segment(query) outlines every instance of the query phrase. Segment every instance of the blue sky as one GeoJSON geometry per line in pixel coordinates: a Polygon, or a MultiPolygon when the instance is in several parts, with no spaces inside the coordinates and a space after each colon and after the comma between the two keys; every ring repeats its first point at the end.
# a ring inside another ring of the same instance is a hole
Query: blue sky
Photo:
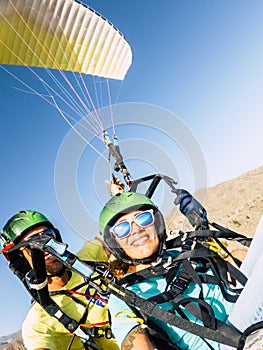
{"type": "MultiPolygon", "coordinates": [[[[136,122],[135,109],[128,104],[128,111],[119,117],[120,126],[118,134],[129,163],[129,169],[135,177],[144,176],[160,168],[159,159],[166,157],[177,165],[168,175],[176,177],[181,185],[191,190],[195,189],[196,164],[187,150],[186,140],[178,141],[175,130],[171,130],[172,141],[164,137],[174,125],[168,123],[171,114],[186,136],[189,131],[192,145],[202,153],[205,166],[201,164],[206,186],[212,186],[262,165],[263,161],[261,153],[263,146],[262,128],[263,106],[262,100],[263,84],[263,24],[262,20],[263,4],[262,0],[219,0],[164,0],[139,0],[127,1],[87,0],[83,1],[107,18],[123,33],[130,44],[133,52],[133,62],[123,82],[117,84],[121,92],[112,96],[112,100],[124,104],[131,102],[148,106],[145,110],[145,124],[150,124],[148,128],[136,122]],[[137,154],[148,147],[154,151],[142,156],[142,163],[136,163],[137,154]],[[152,108],[160,112],[160,127],[150,127],[156,117],[152,108]],[[153,158],[160,150],[164,156],[153,158]],[[126,146],[125,139],[135,139],[126,146]],[[142,142],[142,147],[137,146],[142,142]]],[[[67,145],[65,138],[71,130],[57,111],[37,96],[23,92],[24,88],[12,77],[0,68],[1,132],[1,180],[0,189],[1,201],[0,222],[2,226],[13,213],[23,208],[39,210],[46,214],[60,230],[71,251],[75,252],[80,248],[85,239],[90,238],[97,227],[85,221],[86,233],[78,232],[69,213],[85,222],[73,203],[65,209],[62,204],[64,197],[70,196],[70,188],[65,186],[61,189],[57,183],[70,169],[59,170],[56,178],[56,165],[67,145]]],[[[68,151],[68,157],[73,159],[75,154],[79,157],[77,178],[81,200],[85,209],[92,210],[92,216],[95,221],[103,201],[108,195],[104,179],[109,177],[103,160],[88,147],[81,154],[72,147],[68,151]]],[[[23,287],[9,271],[2,256],[0,262],[1,286],[0,292],[2,321],[0,328],[0,336],[8,334],[19,329],[30,304],[30,299],[23,287]]],[[[25,69],[7,68],[33,86],[33,75],[25,69]]],[[[98,146],[100,152],[104,152],[103,144],[98,146]]],[[[111,90],[115,93],[115,81],[111,90]]]]}

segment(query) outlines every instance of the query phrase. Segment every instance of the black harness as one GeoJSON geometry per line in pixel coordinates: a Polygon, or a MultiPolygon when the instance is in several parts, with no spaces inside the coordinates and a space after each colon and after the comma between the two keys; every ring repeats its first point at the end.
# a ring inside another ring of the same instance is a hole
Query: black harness
{"type": "MultiPolygon", "coordinates": [[[[105,328],[97,327],[87,328],[79,325],[84,322],[88,313],[88,306],[79,322],[70,317],[60,309],[60,308],[50,296],[57,294],[63,294],[63,291],[53,292],[49,293],[47,283],[47,276],[45,267],[44,252],[54,253],[54,249],[57,249],[56,255],[61,262],[67,267],[74,270],[79,273],[78,268],[74,268],[74,264],[78,264],[79,259],[68,251],[65,252],[67,245],[56,241],[47,236],[40,236],[36,239],[27,241],[16,245],[12,244],[5,247],[2,252],[9,262],[9,267],[12,271],[22,282],[32,297],[33,301],[39,303],[44,310],[51,316],[56,318],[70,333],[80,338],[85,349],[90,349],[101,350],[94,342],[94,338],[99,338],[103,336],[106,338],[112,338],[112,334],[110,328],[105,328]],[[33,268],[32,268],[23,257],[20,249],[24,246],[30,246],[33,268]],[[63,254],[57,253],[62,250],[63,254]]],[[[82,268],[82,275],[86,281],[82,284],[95,286],[97,290],[103,291],[103,289],[93,282],[91,275],[93,271],[91,267],[85,266],[85,272],[82,268]]],[[[70,297],[76,302],[80,302],[79,298],[70,297]]],[[[75,288],[77,289],[83,286],[81,285],[75,288]]]]}
{"type": "MultiPolygon", "coordinates": [[[[145,300],[132,292],[126,291],[124,300],[132,309],[144,319],[147,325],[152,317],[175,326],[186,331],[197,335],[204,339],[209,339],[238,348],[241,334],[216,318],[210,305],[204,301],[203,292],[203,284],[217,284],[220,288],[226,300],[233,302],[237,300],[240,290],[235,290],[236,294],[228,293],[226,290],[224,281],[222,281],[216,267],[212,259],[222,260],[217,254],[210,251],[207,248],[201,247],[193,251],[182,252],[178,257],[167,260],[163,259],[160,265],[155,266],[123,278],[120,283],[124,288],[152,277],[161,275],[165,277],[167,282],[167,289],[162,293],[145,300]],[[187,298],[182,295],[192,281],[197,283],[200,288],[200,293],[198,298],[187,298]],[[189,312],[203,322],[203,326],[191,322],[187,317],[187,312],[189,312]],[[171,309],[168,311],[161,309],[160,304],[167,302],[171,303],[171,309]],[[213,271],[214,275],[204,273],[209,269],[213,271]]],[[[240,273],[234,267],[230,269],[238,278],[240,273]]],[[[243,282],[247,281],[243,275],[243,282]]],[[[228,264],[226,262],[226,270],[227,271],[228,264]]]]}
{"type": "Polygon", "coordinates": [[[158,338],[163,338],[170,348],[179,349],[176,345],[170,344],[166,336],[161,334],[160,330],[156,329],[152,321],[155,318],[201,337],[209,348],[213,349],[206,339],[232,346],[238,349],[242,349],[247,335],[262,327],[261,323],[251,327],[242,334],[225,323],[216,318],[212,309],[204,300],[201,286],[206,283],[217,284],[220,288],[225,299],[232,303],[236,301],[242,289],[237,289],[228,279],[229,274],[244,287],[247,280],[245,276],[236,268],[224,260],[215,252],[209,249],[206,242],[208,237],[216,239],[223,238],[236,240],[249,247],[251,240],[230,230],[222,229],[220,225],[212,224],[222,230],[209,230],[193,231],[185,233],[181,232],[179,236],[166,242],[168,250],[181,248],[181,252],[178,256],[165,258],[148,268],[137,273],[129,275],[118,281],[109,271],[105,264],[86,262],[79,259],[67,250],[67,246],[47,236],[41,236],[36,240],[28,241],[16,246],[6,247],[3,253],[9,258],[12,271],[19,277],[35,300],[52,316],[57,318],[70,332],[79,336],[87,347],[98,349],[92,338],[97,335],[86,329],[82,329],[78,322],[68,317],[58,306],[50,296],[45,283],[46,273],[43,268],[44,264],[44,251],[52,254],[68,268],[82,275],[86,281],[102,295],[112,293],[127,303],[135,313],[144,319],[150,330],[154,335],[158,334],[158,338]],[[128,286],[155,276],[165,275],[168,288],[164,292],[146,300],[127,289],[128,286]],[[30,246],[34,259],[34,269],[29,271],[27,266],[19,264],[19,248],[26,244],[30,246]],[[200,293],[198,298],[187,298],[182,295],[192,281],[200,285],[200,293]],[[188,311],[202,321],[203,325],[197,324],[190,321],[187,316],[188,311]],[[167,301],[171,303],[171,311],[164,310],[159,305],[167,301]],[[94,271],[98,272],[95,280],[91,277],[94,271]],[[212,270],[213,275],[207,273],[208,269],[212,270]],[[28,283],[28,279],[35,282],[28,283]]]}

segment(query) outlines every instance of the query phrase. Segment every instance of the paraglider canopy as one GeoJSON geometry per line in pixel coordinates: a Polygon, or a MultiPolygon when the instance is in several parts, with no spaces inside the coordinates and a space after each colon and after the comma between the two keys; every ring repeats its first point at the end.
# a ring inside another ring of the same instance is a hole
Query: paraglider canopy
{"type": "Polygon", "coordinates": [[[73,0],[0,0],[0,64],[30,66],[71,71],[94,75],[107,78],[123,80],[132,62],[132,53],[129,45],[122,34],[106,19],[85,5],[73,0]]]}

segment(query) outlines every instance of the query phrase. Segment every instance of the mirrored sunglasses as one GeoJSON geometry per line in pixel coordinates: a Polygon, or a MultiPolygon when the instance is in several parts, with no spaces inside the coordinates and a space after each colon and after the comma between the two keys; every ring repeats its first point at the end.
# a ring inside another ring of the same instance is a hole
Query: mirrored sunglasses
{"type": "Polygon", "coordinates": [[[52,228],[48,228],[35,234],[29,236],[24,239],[24,241],[28,241],[29,240],[38,238],[40,236],[45,235],[50,236],[56,239],[56,235],[55,231],[52,228]]]}
{"type": "Polygon", "coordinates": [[[149,226],[153,224],[154,222],[154,216],[152,211],[145,211],[134,216],[133,220],[129,221],[124,221],[117,224],[113,226],[110,230],[110,231],[113,235],[119,239],[123,239],[128,237],[131,233],[131,223],[134,222],[139,226],[144,228],[149,226]]]}

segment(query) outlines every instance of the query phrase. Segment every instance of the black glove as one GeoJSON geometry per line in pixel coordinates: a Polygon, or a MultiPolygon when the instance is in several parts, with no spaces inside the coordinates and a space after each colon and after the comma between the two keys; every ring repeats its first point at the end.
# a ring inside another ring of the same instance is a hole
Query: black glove
{"type": "Polygon", "coordinates": [[[180,210],[183,215],[185,215],[191,224],[196,229],[207,229],[208,227],[207,213],[205,209],[203,207],[190,193],[185,190],[181,189],[174,189],[176,190],[172,190],[172,192],[176,193],[177,197],[175,198],[174,203],[176,205],[180,205],[180,210]]]}

